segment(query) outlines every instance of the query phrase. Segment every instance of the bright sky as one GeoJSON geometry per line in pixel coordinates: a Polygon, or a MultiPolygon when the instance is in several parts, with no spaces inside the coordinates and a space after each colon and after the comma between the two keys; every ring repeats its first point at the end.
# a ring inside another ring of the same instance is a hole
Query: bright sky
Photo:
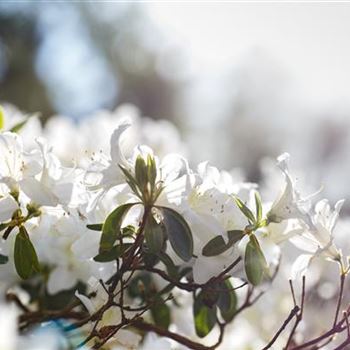
{"type": "Polygon", "coordinates": [[[257,48],[261,48],[282,66],[294,81],[300,93],[305,94],[307,99],[317,103],[327,103],[347,102],[350,98],[350,3],[189,3],[158,3],[147,3],[147,8],[151,17],[164,33],[172,37],[183,46],[190,59],[191,64],[198,72],[223,70],[240,62],[246,54],[257,48]]]}

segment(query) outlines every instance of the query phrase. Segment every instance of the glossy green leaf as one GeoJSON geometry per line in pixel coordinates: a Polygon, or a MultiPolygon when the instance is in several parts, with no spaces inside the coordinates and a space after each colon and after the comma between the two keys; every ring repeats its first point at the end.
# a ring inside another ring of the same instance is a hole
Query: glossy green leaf
{"type": "Polygon", "coordinates": [[[4,128],[5,121],[5,117],[3,108],[0,105],[0,130],[4,128]]]}
{"type": "Polygon", "coordinates": [[[97,262],[109,262],[117,259],[121,257],[132,245],[132,243],[123,243],[123,245],[120,245],[114,246],[108,251],[99,253],[98,255],[93,258],[97,262]]]}
{"type": "Polygon", "coordinates": [[[6,264],[7,263],[9,259],[8,260],[8,256],[7,256],[0,254],[0,265],[6,264]]]}
{"type": "Polygon", "coordinates": [[[164,247],[165,247],[166,235],[164,225],[161,223],[157,223],[153,216],[149,216],[145,230],[145,239],[147,246],[150,251],[150,252],[155,253],[161,252],[164,247]]]}
{"type": "Polygon", "coordinates": [[[147,164],[148,180],[151,186],[151,189],[152,191],[155,185],[157,173],[156,163],[154,158],[153,156],[149,154],[147,158],[147,164]]]}
{"type": "Polygon", "coordinates": [[[245,254],[245,269],[247,277],[250,283],[256,286],[261,283],[268,268],[267,263],[258,241],[254,235],[251,235],[246,247],[245,254]]]}
{"type": "Polygon", "coordinates": [[[241,211],[248,219],[251,223],[255,223],[256,221],[254,215],[250,209],[237,197],[234,197],[236,203],[238,207],[241,211]]]}
{"type": "Polygon", "coordinates": [[[226,243],[221,235],[215,237],[211,240],[203,247],[202,254],[207,257],[214,256],[221,254],[228,250],[230,248],[244,236],[244,232],[240,230],[233,230],[227,232],[228,238],[228,242],[226,243]]]}
{"type": "Polygon", "coordinates": [[[202,252],[203,255],[209,257],[218,255],[224,252],[230,248],[231,247],[227,244],[226,244],[222,236],[221,235],[215,237],[211,240],[203,247],[202,252]]]}
{"type": "Polygon", "coordinates": [[[26,119],[23,121],[18,123],[11,128],[10,131],[14,133],[18,133],[26,124],[28,121],[28,119],[26,119]]]}
{"type": "Polygon", "coordinates": [[[148,268],[154,267],[160,261],[159,257],[155,254],[148,251],[148,247],[146,250],[144,250],[142,255],[143,261],[148,268]]]}
{"type": "Polygon", "coordinates": [[[161,328],[168,329],[169,326],[171,322],[171,316],[169,307],[166,304],[161,297],[158,296],[151,308],[151,313],[153,320],[155,324],[156,325],[161,328]]]}
{"type": "Polygon", "coordinates": [[[237,297],[235,292],[231,283],[227,278],[225,281],[220,282],[217,286],[217,287],[219,291],[219,297],[217,302],[217,306],[219,307],[221,314],[221,315],[226,322],[230,322],[233,319],[237,309],[237,297]]]}
{"type": "Polygon", "coordinates": [[[16,270],[19,276],[23,279],[27,279],[32,276],[33,273],[40,271],[39,261],[34,247],[31,242],[28,234],[24,226],[21,226],[15,240],[14,253],[14,259],[16,270]]]}
{"type": "Polygon", "coordinates": [[[167,270],[169,276],[173,278],[177,278],[178,276],[178,270],[171,258],[164,252],[159,252],[157,255],[162,263],[164,264],[167,270]]]}
{"type": "Polygon", "coordinates": [[[161,209],[163,216],[163,221],[169,241],[176,254],[184,261],[188,261],[192,258],[193,252],[193,239],[191,231],[189,226],[183,217],[178,213],[174,210],[166,207],[162,207],[161,209]]]}
{"type": "Polygon", "coordinates": [[[121,225],[124,218],[129,209],[135,204],[130,202],[129,204],[125,204],[120,206],[110,213],[106,219],[103,225],[102,230],[102,234],[100,242],[99,253],[107,252],[107,251],[111,250],[114,244],[118,238],[121,234],[121,225]]]}
{"type": "Polygon", "coordinates": [[[260,196],[258,192],[256,190],[255,194],[255,198],[256,212],[256,219],[259,224],[262,218],[262,205],[260,196]]]}
{"type": "Polygon", "coordinates": [[[103,225],[103,223],[99,224],[90,224],[86,225],[87,228],[94,231],[100,231],[98,232],[102,231],[103,225]]]}
{"type": "Polygon", "coordinates": [[[142,197],[137,185],[136,181],[131,173],[124,167],[120,165],[119,166],[119,167],[123,173],[126,179],[126,181],[129,186],[136,195],[141,199],[142,197]]]}
{"type": "Polygon", "coordinates": [[[194,319],[196,334],[201,338],[206,336],[212,330],[216,323],[217,319],[216,313],[216,309],[217,309],[215,305],[211,308],[204,304],[202,298],[203,295],[202,292],[194,299],[193,310],[194,319]]]}
{"type": "Polygon", "coordinates": [[[140,154],[136,159],[135,166],[135,176],[138,186],[142,189],[144,189],[146,187],[148,180],[148,172],[146,163],[144,159],[140,154]]]}

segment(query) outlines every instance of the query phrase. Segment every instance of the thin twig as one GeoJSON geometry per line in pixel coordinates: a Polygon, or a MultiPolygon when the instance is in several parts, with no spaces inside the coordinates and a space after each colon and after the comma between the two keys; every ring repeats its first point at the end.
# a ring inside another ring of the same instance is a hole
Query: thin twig
{"type": "Polygon", "coordinates": [[[301,309],[297,306],[295,306],[291,311],[289,315],[277,332],[271,340],[262,350],[266,350],[270,348],[275,342],[286,327],[293,318],[297,315],[300,310],[301,309]]]}
{"type": "MultiPolygon", "coordinates": [[[[300,309],[296,316],[296,320],[288,338],[285,348],[286,349],[288,349],[292,341],[297,328],[302,319],[303,315],[305,298],[305,276],[303,276],[302,279],[302,287],[301,300],[301,304],[300,309]]],[[[296,305],[296,300],[294,292],[293,284],[291,283],[290,283],[293,299],[293,300],[296,305]]]]}
{"type": "Polygon", "coordinates": [[[335,316],[333,324],[333,327],[337,324],[339,312],[340,310],[342,298],[343,297],[344,285],[346,275],[343,273],[341,273],[340,276],[340,290],[339,292],[337,304],[335,316]]]}

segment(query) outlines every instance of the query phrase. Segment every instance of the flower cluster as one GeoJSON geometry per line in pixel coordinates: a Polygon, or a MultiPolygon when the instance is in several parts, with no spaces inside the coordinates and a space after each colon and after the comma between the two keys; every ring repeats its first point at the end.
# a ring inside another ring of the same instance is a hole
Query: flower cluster
{"type": "Polygon", "coordinates": [[[298,255],[289,273],[296,279],[305,274],[313,258],[321,257],[338,263],[342,277],[348,273],[347,261],[335,243],[333,234],[343,202],[338,200],[333,210],[326,199],[315,201],[317,194],[302,196],[288,167],[289,155],[284,153],[276,161],[283,183],[278,196],[271,202],[265,201],[257,185],[237,180],[228,172],[219,170],[207,162],[192,167],[185,157],[185,148],[171,125],[147,121],[147,125],[135,116],[135,109],[124,107],[110,125],[103,126],[103,115],[78,127],[54,117],[43,130],[31,119],[12,124],[4,113],[1,117],[4,127],[0,135],[0,289],[2,296],[20,304],[19,328],[25,330],[51,319],[62,320],[65,338],[74,338],[69,346],[99,349],[106,345],[110,349],[128,348],[161,349],[176,347],[167,337],[189,348],[198,346],[197,339],[205,337],[215,329],[220,331],[218,346],[222,341],[224,330],[240,312],[252,304],[253,291],[266,290],[275,277],[289,243],[298,248],[298,255]],[[177,316],[179,308],[187,308],[190,304],[192,312],[193,328],[183,336],[176,336],[175,332],[184,328],[177,316]],[[240,287],[248,289],[246,303],[240,297],[240,287]],[[131,118],[125,119],[125,114],[131,114],[131,118]],[[29,136],[36,140],[28,143],[29,136]],[[109,146],[105,141],[109,134],[109,146]],[[178,153],[170,153],[171,148],[178,153]]]}

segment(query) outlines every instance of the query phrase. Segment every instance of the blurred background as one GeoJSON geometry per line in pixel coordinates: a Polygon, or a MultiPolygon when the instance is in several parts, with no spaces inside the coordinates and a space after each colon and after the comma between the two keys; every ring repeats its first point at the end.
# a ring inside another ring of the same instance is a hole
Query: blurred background
{"type": "Polygon", "coordinates": [[[323,194],[334,200],[350,195],[348,180],[350,175],[350,43],[348,36],[350,29],[350,3],[153,3],[104,3],[96,1],[74,3],[0,2],[0,102],[10,102],[25,112],[41,112],[43,122],[55,114],[65,115],[77,122],[102,109],[113,110],[122,103],[134,103],[146,117],[170,119],[179,129],[188,147],[190,159],[194,162],[208,159],[216,166],[227,169],[241,166],[248,181],[259,181],[262,177],[267,160],[260,160],[287,151],[292,155],[292,167],[306,173],[308,182],[321,185],[326,184],[323,194]]]}

